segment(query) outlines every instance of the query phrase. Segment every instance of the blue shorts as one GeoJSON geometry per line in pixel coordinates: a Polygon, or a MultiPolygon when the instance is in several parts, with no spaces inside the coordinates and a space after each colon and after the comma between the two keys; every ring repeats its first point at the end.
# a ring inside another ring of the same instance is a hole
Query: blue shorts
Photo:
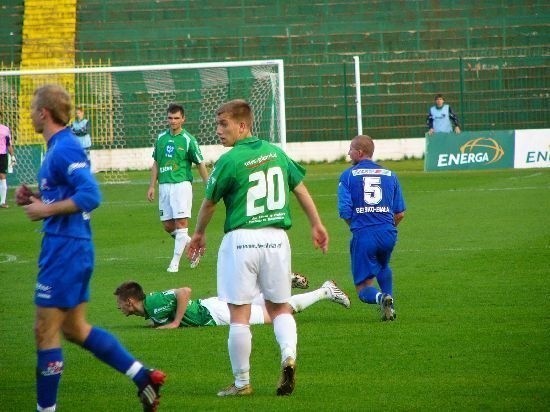
{"type": "Polygon", "coordinates": [[[44,307],[71,308],[89,300],[89,282],[93,271],[94,259],[94,251],[92,241],[87,239],[70,238],[45,234],[42,240],[42,246],[38,263],[39,270],[35,292],[35,305],[44,307]]]}
{"type": "Polygon", "coordinates": [[[385,269],[388,267],[392,252],[395,246],[397,238],[397,230],[393,227],[387,227],[383,229],[374,230],[371,228],[366,228],[354,232],[350,243],[351,269],[353,276],[355,285],[359,285],[367,279],[374,278],[385,269]]]}

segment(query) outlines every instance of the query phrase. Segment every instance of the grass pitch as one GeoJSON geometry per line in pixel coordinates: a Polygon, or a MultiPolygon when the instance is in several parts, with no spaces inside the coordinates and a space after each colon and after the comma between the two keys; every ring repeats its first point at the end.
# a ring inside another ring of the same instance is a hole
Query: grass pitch
{"type": "MultiPolygon", "coordinates": [[[[207,232],[208,250],[199,267],[193,270],[182,264],[179,274],[166,273],[174,242],[162,230],[155,205],[146,201],[148,172],[132,172],[130,184],[102,185],[104,203],[92,216],[97,261],[88,320],[113,332],[140,361],[168,372],[168,380],[162,392],[160,411],[217,411],[404,410],[550,410],[550,287],[548,281],[550,254],[550,169],[424,173],[421,161],[383,162],[398,173],[407,203],[406,217],[399,227],[399,240],[392,259],[398,320],[383,324],[375,307],[361,303],[355,295],[349,271],[348,230],[337,214],[336,191],[338,176],[347,165],[343,163],[309,165],[306,181],[332,238],[327,256],[312,248],[306,218],[294,202],[294,226],[289,232],[293,250],[293,268],[307,275],[313,288],[333,278],[350,296],[353,306],[348,310],[328,302],[321,302],[297,315],[299,346],[296,390],[291,397],[274,396],[279,373],[279,356],[271,326],[253,326],[252,383],[256,394],[246,398],[218,399],[215,392],[232,382],[227,346],[228,327],[214,327],[163,331],[146,329],[142,318],[125,318],[117,309],[112,291],[124,280],[136,279],[149,291],[191,285],[195,297],[215,296],[215,264],[225,211],[221,204],[207,232]]],[[[32,328],[34,315],[33,298],[37,256],[40,245],[39,223],[28,222],[22,210],[13,206],[0,212],[0,358],[2,411],[34,410],[35,406],[35,352],[32,328]]],[[[58,411],[134,411],[140,408],[133,383],[72,344],[64,343],[65,368],[59,392],[58,411]]],[[[205,188],[196,182],[194,218],[205,188]]]]}

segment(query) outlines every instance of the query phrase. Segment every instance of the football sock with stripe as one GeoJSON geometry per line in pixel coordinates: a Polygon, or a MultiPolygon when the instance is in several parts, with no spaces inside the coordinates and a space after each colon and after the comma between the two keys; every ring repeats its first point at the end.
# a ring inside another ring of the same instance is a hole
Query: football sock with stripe
{"type": "Polygon", "coordinates": [[[379,302],[379,296],[377,295],[382,295],[378,289],[372,286],[367,286],[359,291],[358,296],[361,301],[370,304],[378,304],[379,302]]]}
{"type": "Polygon", "coordinates": [[[122,373],[132,378],[138,387],[146,383],[148,378],[145,370],[141,364],[135,361],[134,357],[128,352],[112,334],[98,327],[93,327],[90,333],[82,345],[82,347],[91,352],[100,360],[122,373]]]}

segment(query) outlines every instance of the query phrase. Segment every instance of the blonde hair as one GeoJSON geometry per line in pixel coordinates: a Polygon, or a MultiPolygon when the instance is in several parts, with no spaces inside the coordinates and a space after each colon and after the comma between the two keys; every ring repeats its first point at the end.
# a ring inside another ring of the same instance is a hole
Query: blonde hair
{"type": "Polygon", "coordinates": [[[218,116],[224,113],[228,113],[231,118],[239,122],[244,122],[250,130],[253,124],[254,116],[252,109],[248,102],[244,100],[240,99],[236,99],[230,101],[223,104],[217,109],[216,114],[218,116]]]}
{"type": "Polygon", "coordinates": [[[32,104],[35,109],[47,109],[55,123],[63,126],[69,123],[71,116],[71,99],[69,93],[61,86],[54,84],[48,84],[38,88],[34,91],[32,104]]]}

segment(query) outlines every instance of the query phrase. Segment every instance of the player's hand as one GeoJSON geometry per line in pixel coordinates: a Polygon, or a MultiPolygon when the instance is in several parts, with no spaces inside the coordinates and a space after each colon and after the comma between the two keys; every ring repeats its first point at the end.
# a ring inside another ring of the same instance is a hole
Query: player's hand
{"type": "Polygon", "coordinates": [[[196,261],[197,255],[203,256],[206,251],[206,239],[204,234],[194,233],[187,247],[186,251],[186,255],[190,262],[196,261]]]}
{"type": "Polygon", "coordinates": [[[16,164],[16,158],[15,156],[11,156],[11,166],[15,166],[16,164]]]}
{"type": "Polygon", "coordinates": [[[157,327],[156,329],[174,329],[179,327],[179,322],[170,322],[172,323],[165,324],[157,327]]]}
{"type": "Polygon", "coordinates": [[[30,220],[35,221],[43,219],[51,215],[50,214],[48,208],[50,206],[42,202],[42,200],[35,197],[32,194],[29,198],[30,203],[23,206],[24,209],[27,216],[30,220]]]}
{"type": "Polygon", "coordinates": [[[22,206],[27,205],[31,203],[30,196],[39,197],[38,195],[33,193],[31,189],[29,189],[26,185],[22,185],[17,188],[15,192],[16,202],[17,205],[22,206]]]}
{"type": "Polygon", "coordinates": [[[312,238],[315,249],[320,248],[323,253],[327,253],[328,249],[329,239],[328,233],[326,229],[321,223],[317,225],[312,227],[312,238]]]}
{"type": "Polygon", "coordinates": [[[155,196],[155,188],[153,187],[149,187],[147,193],[147,198],[150,202],[154,200],[155,196]]]}

